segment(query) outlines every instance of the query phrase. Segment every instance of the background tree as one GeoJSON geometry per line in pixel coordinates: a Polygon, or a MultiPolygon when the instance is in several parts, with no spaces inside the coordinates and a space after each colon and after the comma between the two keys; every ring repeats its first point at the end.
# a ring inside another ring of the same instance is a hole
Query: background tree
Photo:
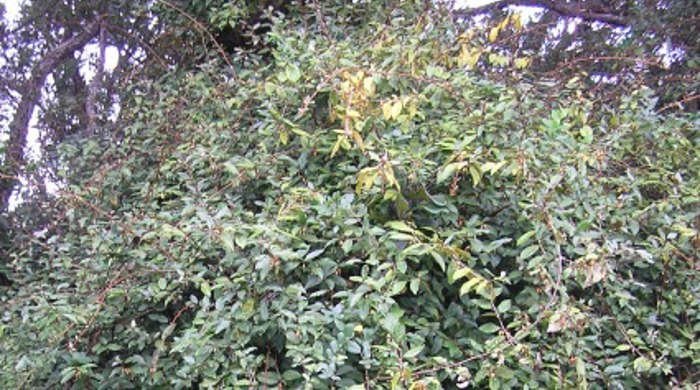
{"type": "Polygon", "coordinates": [[[699,95],[698,65],[700,67],[700,49],[699,32],[700,4],[696,1],[579,1],[555,0],[536,1],[502,0],[480,7],[460,10],[455,13],[463,18],[477,18],[479,24],[499,24],[513,6],[526,6],[530,11],[539,10],[529,21],[524,31],[504,31],[493,40],[494,51],[506,51],[532,57],[530,69],[536,73],[538,78],[550,78],[564,83],[575,77],[584,77],[589,87],[598,92],[599,99],[608,100],[645,85],[654,89],[660,97],[656,108],[662,110],[674,109],[697,111],[699,95]]]}

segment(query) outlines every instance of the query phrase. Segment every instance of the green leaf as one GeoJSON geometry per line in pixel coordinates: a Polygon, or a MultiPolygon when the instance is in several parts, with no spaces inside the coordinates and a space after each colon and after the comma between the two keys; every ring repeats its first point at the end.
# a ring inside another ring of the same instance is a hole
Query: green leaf
{"type": "Polygon", "coordinates": [[[286,69],[286,73],[287,79],[293,83],[295,83],[299,80],[301,76],[301,72],[297,66],[293,64],[289,64],[286,69]]]}
{"type": "Polygon", "coordinates": [[[593,131],[591,127],[587,125],[584,125],[579,131],[580,134],[584,143],[591,143],[593,140],[593,131]]]}
{"type": "Polygon", "coordinates": [[[405,223],[406,222],[400,221],[390,221],[385,224],[385,226],[391,229],[407,233],[409,233],[413,234],[416,230],[405,223]]]}
{"type": "Polygon", "coordinates": [[[486,333],[495,333],[500,329],[498,325],[491,323],[482,324],[479,328],[480,331],[486,333]]]}
{"type": "Polygon", "coordinates": [[[516,242],[516,246],[519,247],[525,244],[531,238],[535,235],[535,232],[536,231],[532,230],[525,233],[518,238],[516,242]]]}
{"type": "Polygon", "coordinates": [[[411,358],[416,356],[422,352],[425,347],[424,345],[419,345],[413,348],[412,348],[403,355],[405,359],[406,358],[411,358]]]}
{"type": "Polygon", "coordinates": [[[405,312],[398,305],[394,305],[384,319],[382,323],[383,327],[389,332],[393,334],[397,332],[398,328],[400,325],[400,321],[403,316],[405,312]]]}
{"type": "Polygon", "coordinates": [[[502,301],[497,307],[498,312],[502,314],[507,312],[511,307],[512,305],[512,301],[509,299],[502,301]]]}
{"type": "Polygon", "coordinates": [[[320,256],[326,250],[322,248],[311,252],[307,254],[304,260],[306,260],[307,261],[312,260],[320,256]]]}
{"type": "Polygon", "coordinates": [[[525,260],[527,259],[536,253],[539,249],[539,245],[535,244],[527,247],[521,252],[519,256],[521,260],[525,260]]]}
{"type": "Polygon", "coordinates": [[[202,281],[202,282],[200,285],[201,292],[205,295],[204,296],[210,297],[211,295],[211,287],[207,281],[202,281]]]}
{"type": "Polygon", "coordinates": [[[362,350],[360,344],[355,341],[351,340],[352,341],[349,341],[346,348],[349,353],[354,354],[361,354],[362,350]]]}
{"type": "Polygon", "coordinates": [[[474,277],[462,285],[460,289],[460,296],[462,296],[468,294],[471,290],[476,288],[480,284],[485,283],[485,280],[482,279],[477,277],[474,277]]]}
{"type": "Polygon", "coordinates": [[[451,163],[447,165],[438,173],[437,180],[439,184],[453,177],[455,173],[462,169],[469,164],[466,162],[454,162],[456,163],[451,163]]]}
{"type": "Polygon", "coordinates": [[[430,253],[433,258],[439,266],[442,271],[445,272],[446,270],[446,263],[444,259],[438,252],[431,250],[430,253]]]}
{"type": "Polygon", "coordinates": [[[220,235],[220,239],[223,245],[225,250],[232,252],[235,250],[235,246],[233,237],[232,233],[228,231],[225,231],[220,235]]]}
{"type": "Polygon", "coordinates": [[[417,294],[420,288],[420,280],[419,278],[415,278],[410,281],[409,288],[414,295],[417,294]]]}
{"type": "Polygon", "coordinates": [[[587,380],[587,375],[586,366],[583,358],[577,356],[576,360],[576,364],[575,366],[578,379],[581,386],[579,387],[586,389],[588,385],[587,380]]]}
{"type": "Polygon", "coordinates": [[[636,372],[647,372],[652,368],[653,364],[654,363],[645,357],[639,357],[634,360],[634,361],[633,365],[636,372]]]}
{"type": "Polygon", "coordinates": [[[297,371],[292,370],[288,370],[282,373],[282,377],[285,381],[290,382],[303,378],[303,376],[297,371]]]}

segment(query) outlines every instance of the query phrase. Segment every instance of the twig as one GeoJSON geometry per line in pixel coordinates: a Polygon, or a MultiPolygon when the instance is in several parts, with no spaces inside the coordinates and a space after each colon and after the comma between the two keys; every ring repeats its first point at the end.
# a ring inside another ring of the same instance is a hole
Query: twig
{"type": "Polygon", "coordinates": [[[671,108],[676,107],[679,109],[682,109],[682,103],[684,103],[695,100],[700,99],[700,94],[696,94],[698,95],[693,95],[687,96],[681,100],[670,103],[664,106],[655,112],[658,114],[662,113],[667,110],[671,108]]]}
{"type": "Polygon", "coordinates": [[[191,15],[179,7],[173,4],[167,0],[158,0],[163,4],[174,9],[181,14],[186,18],[192,22],[197,28],[208,36],[217,49],[222,58],[231,69],[233,73],[233,80],[236,81],[237,77],[235,70],[226,53],[226,52],[209,30],[200,22],[195,18],[191,15]]]}

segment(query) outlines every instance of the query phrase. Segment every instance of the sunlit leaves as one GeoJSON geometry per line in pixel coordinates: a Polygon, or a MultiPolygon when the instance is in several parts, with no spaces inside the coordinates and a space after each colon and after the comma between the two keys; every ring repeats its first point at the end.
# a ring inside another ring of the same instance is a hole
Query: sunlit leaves
{"type": "Polygon", "coordinates": [[[584,326],[586,317],[578,308],[570,306],[562,306],[553,313],[550,316],[548,320],[547,333],[556,333],[570,329],[579,329],[584,326]]]}
{"type": "Polygon", "coordinates": [[[531,59],[526,57],[520,57],[514,59],[514,64],[517,70],[518,69],[523,69],[527,68],[531,61],[531,59]]]}
{"type": "Polygon", "coordinates": [[[470,164],[467,162],[455,162],[446,165],[438,174],[437,178],[437,182],[440,183],[444,182],[452,178],[456,174],[463,168],[468,166],[470,164]]]}
{"type": "Polygon", "coordinates": [[[379,159],[379,163],[377,166],[365,168],[358,173],[356,180],[356,185],[355,190],[359,195],[363,190],[366,191],[372,188],[376,179],[380,177],[382,185],[386,188],[392,187],[400,191],[400,186],[395,176],[391,161],[388,159],[388,155],[386,153],[379,159]]]}
{"type": "Polygon", "coordinates": [[[365,168],[359,172],[356,181],[356,186],[355,190],[359,195],[363,190],[368,191],[374,184],[375,179],[379,176],[379,169],[376,167],[372,167],[370,168],[365,168]]]}
{"type": "Polygon", "coordinates": [[[500,26],[491,28],[489,33],[488,38],[490,42],[494,42],[498,38],[498,34],[500,30],[500,26]]]}
{"type": "Polygon", "coordinates": [[[386,102],[382,104],[382,111],[384,118],[388,120],[397,119],[401,113],[403,107],[403,103],[401,99],[394,99],[386,102]]]}
{"type": "Polygon", "coordinates": [[[470,47],[466,45],[462,45],[458,59],[458,66],[464,66],[468,69],[475,68],[483,52],[483,49],[470,47]]]}

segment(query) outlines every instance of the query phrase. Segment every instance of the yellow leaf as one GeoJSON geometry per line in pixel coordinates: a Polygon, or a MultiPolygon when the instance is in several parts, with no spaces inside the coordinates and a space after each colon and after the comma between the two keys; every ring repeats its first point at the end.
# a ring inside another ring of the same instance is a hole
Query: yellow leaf
{"type": "Polygon", "coordinates": [[[510,15],[509,15],[502,21],[501,21],[497,27],[500,30],[505,28],[508,24],[510,20],[510,15]]]}
{"type": "Polygon", "coordinates": [[[512,18],[512,23],[516,30],[519,31],[522,29],[522,22],[520,14],[514,14],[510,17],[512,18]]]}
{"type": "Polygon", "coordinates": [[[480,170],[483,172],[488,172],[493,175],[494,174],[502,167],[508,162],[506,161],[502,161],[498,163],[488,162],[481,165],[480,170]]]}
{"type": "Polygon", "coordinates": [[[358,195],[361,194],[364,181],[366,180],[366,174],[363,174],[363,172],[360,172],[357,177],[356,180],[356,189],[355,187],[356,192],[358,195]]]}
{"type": "Polygon", "coordinates": [[[478,186],[480,182],[481,178],[481,173],[477,167],[473,165],[469,165],[469,171],[473,181],[474,187],[478,186]]]}
{"type": "Polygon", "coordinates": [[[394,175],[393,169],[390,164],[389,166],[388,163],[383,171],[383,174],[384,178],[389,185],[393,186],[398,190],[400,190],[400,186],[394,175]]]}
{"type": "Polygon", "coordinates": [[[392,102],[388,101],[382,104],[382,112],[385,119],[387,120],[391,119],[391,103],[392,102]]]}
{"type": "Polygon", "coordinates": [[[308,132],[304,131],[299,128],[295,127],[292,127],[291,131],[296,134],[303,137],[310,137],[310,135],[308,132]]]}
{"type": "Polygon", "coordinates": [[[529,64],[530,62],[530,58],[524,57],[520,58],[516,58],[514,61],[514,64],[517,69],[522,69],[526,68],[529,64]]]}
{"type": "Polygon", "coordinates": [[[371,188],[373,184],[378,174],[378,173],[376,169],[375,169],[368,175],[368,179],[365,181],[364,188],[366,190],[372,189],[371,188]]]}
{"type": "Polygon", "coordinates": [[[466,63],[469,69],[470,69],[474,68],[477,64],[479,60],[481,53],[481,51],[477,50],[472,50],[467,58],[466,63]]]}
{"type": "Polygon", "coordinates": [[[402,108],[402,103],[400,99],[397,99],[391,106],[390,110],[390,114],[391,118],[396,119],[400,115],[402,108]]]}
{"type": "Polygon", "coordinates": [[[375,91],[375,86],[372,77],[368,77],[363,80],[363,86],[365,93],[368,97],[374,95],[375,91]]]}
{"type": "Polygon", "coordinates": [[[395,230],[407,233],[415,234],[416,230],[404,222],[402,221],[390,221],[384,224],[386,226],[394,230],[395,230]]]}
{"type": "Polygon", "coordinates": [[[344,138],[339,136],[337,140],[332,149],[331,158],[334,156],[339,149],[344,138]]]}
{"type": "Polygon", "coordinates": [[[493,53],[492,52],[489,56],[489,62],[494,65],[497,66],[503,66],[507,65],[509,60],[508,57],[493,53]]]}
{"type": "Polygon", "coordinates": [[[458,62],[460,66],[465,66],[469,69],[474,68],[478,62],[481,55],[483,51],[476,49],[467,47],[466,45],[463,45],[460,54],[458,58],[458,62]]]}
{"type": "Polygon", "coordinates": [[[358,118],[360,117],[360,113],[357,111],[351,108],[348,108],[346,114],[347,116],[353,118],[358,118]]]}
{"type": "Polygon", "coordinates": [[[363,152],[365,151],[365,149],[362,137],[361,136],[358,132],[354,131],[352,131],[352,136],[355,141],[363,152]]]}
{"type": "Polygon", "coordinates": [[[368,190],[371,188],[376,177],[378,172],[376,167],[371,168],[365,168],[359,172],[356,181],[356,193],[359,194],[361,193],[363,189],[368,190]]]}
{"type": "Polygon", "coordinates": [[[354,84],[359,87],[365,76],[363,71],[358,71],[351,79],[353,84],[354,84]]]}
{"type": "Polygon", "coordinates": [[[280,132],[279,137],[280,141],[283,145],[287,145],[289,139],[289,135],[286,129],[282,129],[280,132]]]}
{"type": "Polygon", "coordinates": [[[498,27],[495,27],[490,30],[490,32],[488,38],[490,42],[494,42],[497,38],[498,37],[499,29],[498,27]]]}

